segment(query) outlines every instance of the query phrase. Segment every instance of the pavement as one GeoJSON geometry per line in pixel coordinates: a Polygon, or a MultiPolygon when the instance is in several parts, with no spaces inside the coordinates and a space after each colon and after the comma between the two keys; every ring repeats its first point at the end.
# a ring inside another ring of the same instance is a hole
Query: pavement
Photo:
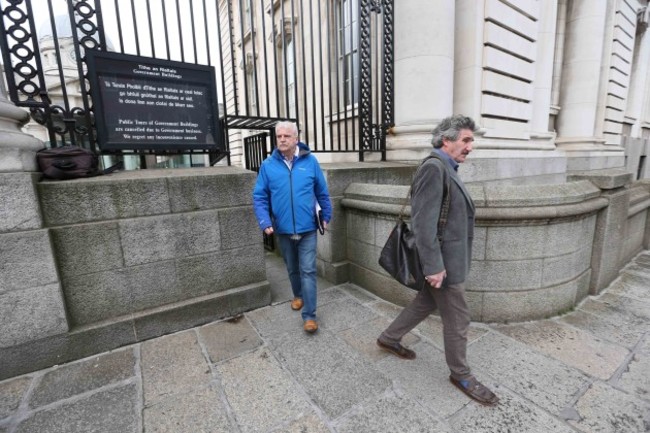
{"type": "Polygon", "coordinates": [[[403,340],[418,353],[415,361],[402,360],[376,347],[375,339],[401,309],[352,284],[333,286],[319,279],[319,331],[312,336],[302,332],[300,314],[290,309],[291,292],[283,265],[278,257],[267,254],[267,275],[272,287],[273,304],[228,320],[216,322],[0,382],[0,433],[6,433],[251,432],[400,432],[481,432],[544,433],[597,432],[628,433],[650,432],[650,251],[639,254],[601,296],[587,298],[573,312],[547,320],[503,325],[471,323],[468,357],[476,376],[502,398],[497,407],[485,407],[468,399],[449,382],[443,351],[441,321],[431,316],[403,340]]]}

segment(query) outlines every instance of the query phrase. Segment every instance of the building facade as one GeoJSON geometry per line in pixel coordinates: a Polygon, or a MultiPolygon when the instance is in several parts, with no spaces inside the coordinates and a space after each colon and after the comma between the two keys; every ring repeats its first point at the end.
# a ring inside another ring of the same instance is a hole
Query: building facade
{"type": "MultiPolygon", "coordinates": [[[[430,132],[441,118],[456,113],[470,115],[480,126],[474,153],[463,168],[465,178],[473,182],[527,176],[565,177],[566,172],[625,167],[639,178],[648,177],[645,157],[650,131],[650,45],[648,33],[648,2],[644,0],[435,0],[401,0],[394,5],[394,118],[387,139],[388,161],[418,160],[430,151],[430,132]]],[[[294,0],[266,2],[222,0],[223,13],[230,8],[234,17],[240,16],[243,30],[232,24],[234,54],[239,70],[226,79],[226,103],[234,110],[235,101],[253,115],[261,114],[265,105],[278,106],[278,117],[297,117],[303,130],[324,129],[325,136],[302,137],[311,147],[324,152],[318,156],[324,162],[348,161],[351,155],[330,153],[320,140],[335,147],[355,139],[352,125],[359,114],[358,40],[356,32],[359,0],[328,1],[329,7],[313,10],[294,0]],[[339,50],[337,56],[321,53],[319,41],[328,40],[339,50]],[[263,65],[272,61],[268,53],[273,51],[279,77],[266,72],[263,65]],[[326,62],[313,81],[314,55],[326,62]],[[331,86],[324,94],[338,93],[338,98],[322,98],[318,86],[331,86]],[[273,28],[275,37],[262,39],[261,28],[273,28]],[[293,64],[304,65],[305,71],[294,74],[293,64]],[[334,132],[347,123],[347,134],[334,132]],[[314,28],[319,19],[330,24],[314,28]],[[329,13],[330,22],[322,17],[329,13]]],[[[240,144],[230,143],[234,163],[243,163],[240,144]]],[[[376,72],[373,78],[373,90],[379,94],[383,91],[376,72]]],[[[382,11],[378,6],[372,18],[380,21],[382,11]]],[[[362,2],[377,6],[383,2],[362,2]]]]}

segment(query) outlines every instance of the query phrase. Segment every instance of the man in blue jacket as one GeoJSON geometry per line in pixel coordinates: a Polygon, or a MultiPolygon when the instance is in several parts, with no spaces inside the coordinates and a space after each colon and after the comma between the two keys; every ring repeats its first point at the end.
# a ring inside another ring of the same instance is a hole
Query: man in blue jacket
{"type": "Polygon", "coordinates": [[[303,327],[306,332],[313,333],[319,328],[316,319],[316,264],[317,224],[315,207],[317,202],[322,210],[323,222],[325,229],[331,219],[332,209],[327,185],[319,164],[306,145],[298,140],[298,132],[296,124],[292,122],[278,122],[276,129],[277,147],[267,159],[262,163],[253,192],[254,209],[260,228],[268,235],[276,233],[288,272],[294,297],[290,307],[294,310],[302,309],[303,327]]]}

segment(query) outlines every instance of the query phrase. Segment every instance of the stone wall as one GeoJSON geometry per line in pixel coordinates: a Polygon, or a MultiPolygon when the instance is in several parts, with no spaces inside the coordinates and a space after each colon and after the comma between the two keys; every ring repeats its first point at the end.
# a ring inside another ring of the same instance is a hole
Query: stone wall
{"type": "MultiPolygon", "coordinates": [[[[650,206],[650,195],[646,184],[635,184],[634,188],[628,188],[631,177],[628,173],[608,170],[589,176],[591,181],[578,174],[569,181],[550,184],[474,183],[467,185],[477,207],[477,215],[471,273],[467,283],[467,297],[474,321],[503,322],[533,320],[560,314],[572,308],[590,294],[596,294],[616,278],[621,267],[648,244],[647,213],[650,206]]],[[[355,183],[346,188],[342,204],[346,212],[349,237],[346,245],[350,271],[350,280],[388,300],[403,305],[411,299],[414,292],[394,282],[377,263],[380,252],[392,228],[408,190],[408,186],[378,185],[355,183]]]]}
{"type": "Polygon", "coordinates": [[[24,212],[4,220],[0,246],[1,267],[0,306],[0,360],[0,379],[212,321],[269,304],[271,299],[265,268],[263,247],[252,209],[251,193],[255,180],[255,173],[232,167],[185,170],[155,170],[124,172],[94,178],[65,181],[36,181],[35,175],[0,174],[0,191],[12,191],[14,203],[5,209],[24,212]],[[31,212],[17,202],[31,194],[30,203],[40,203],[40,209],[31,212]]]}

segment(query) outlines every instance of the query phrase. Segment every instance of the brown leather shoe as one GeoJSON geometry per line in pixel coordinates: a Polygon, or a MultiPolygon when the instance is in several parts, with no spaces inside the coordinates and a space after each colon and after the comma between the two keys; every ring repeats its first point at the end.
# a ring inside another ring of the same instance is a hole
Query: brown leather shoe
{"type": "Polygon", "coordinates": [[[318,329],[318,325],[316,321],[314,320],[306,320],[303,327],[304,331],[308,333],[313,333],[317,331],[318,329]]]}
{"type": "Polygon", "coordinates": [[[377,338],[377,345],[383,349],[394,354],[395,355],[404,359],[412,360],[416,358],[416,353],[411,350],[406,348],[399,343],[388,343],[384,342],[377,338]]]}
{"type": "Polygon", "coordinates": [[[466,380],[459,381],[450,376],[450,382],[471,398],[484,405],[491,406],[498,403],[499,399],[492,391],[478,381],[476,378],[472,377],[466,380]]]}
{"type": "Polygon", "coordinates": [[[291,303],[291,308],[296,311],[301,309],[303,306],[303,300],[300,298],[294,298],[291,303]]]}

